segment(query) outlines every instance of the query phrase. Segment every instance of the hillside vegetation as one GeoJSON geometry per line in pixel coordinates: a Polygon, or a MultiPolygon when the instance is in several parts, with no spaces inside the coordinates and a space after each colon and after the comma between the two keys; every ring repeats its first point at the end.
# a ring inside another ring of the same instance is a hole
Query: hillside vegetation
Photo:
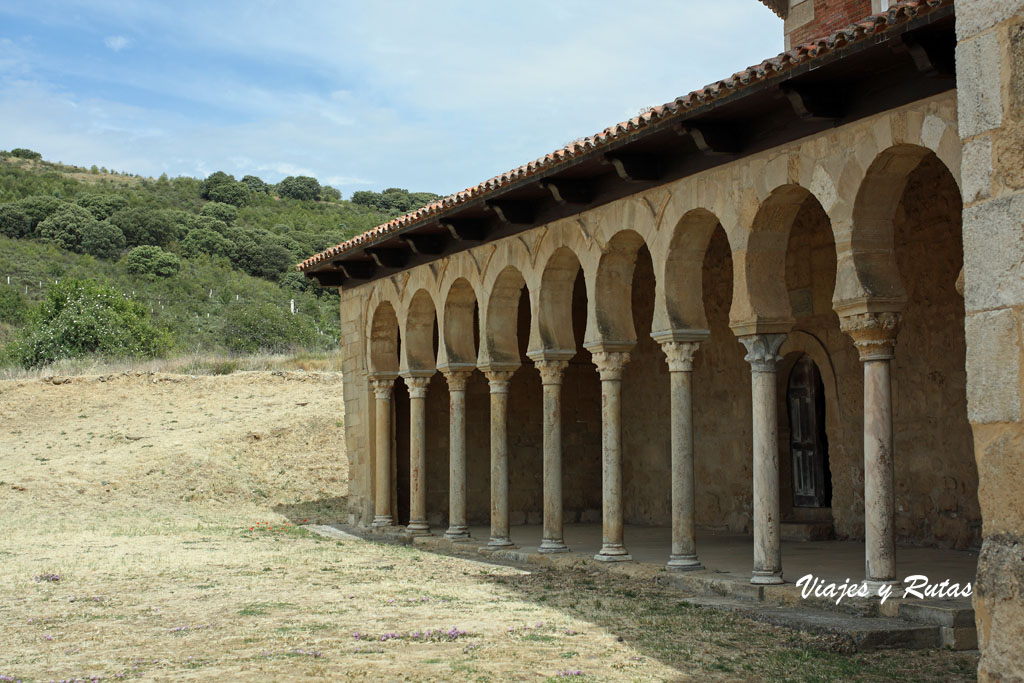
{"type": "Polygon", "coordinates": [[[251,174],[239,179],[219,171],[202,180],[189,177],[151,178],[47,162],[29,149],[0,152],[0,365],[41,366],[65,356],[89,355],[149,357],[168,354],[329,349],[338,342],[337,291],[319,288],[294,270],[294,263],[437,197],[393,187],[381,192],[356,192],[350,201],[312,177],[289,177],[274,186],[251,174]],[[122,332],[129,327],[149,340],[141,344],[122,332]],[[113,297],[129,299],[131,306],[112,305],[113,297]],[[109,336],[113,329],[120,329],[119,341],[109,336]]]}

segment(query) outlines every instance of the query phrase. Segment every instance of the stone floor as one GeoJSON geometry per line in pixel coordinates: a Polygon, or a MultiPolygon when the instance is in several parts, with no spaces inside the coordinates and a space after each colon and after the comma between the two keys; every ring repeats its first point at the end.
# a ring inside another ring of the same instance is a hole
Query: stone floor
{"type": "MultiPolygon", "coordinates": [[[[859,580],[864,577],[864,546],[860,542],[830,541],[786,542],[782,541],[782,563],[785,581],[793,582],[808,573],[830,581],[859,580]]],[[[897,566],[899,578],[917,574],[926,575],[934,584],[946,579],[952,582],[974,584],[978,556],[976,552],[931,548],[897,547],[897,566]]],[[[749,578],[753,560],[752,536],[700,531],[697,536],[698,554],[707,571],[749,578]]],[[[626,526],[625,543],[635,562],[663,565],[667,561],[670,547],[670,529],[666,527],[626,526]]],[[[574,524],[565,526],[565,542],[573,552],[593,556],[601,547],[601,524],[574,524]]],[[[543,532],[539,524],[511,527],[511,537],[523,553],[536,553],[543,532]]],[[[484,546],[489,536],[488,527],[470,527],[471,536],[484,546]]]]}

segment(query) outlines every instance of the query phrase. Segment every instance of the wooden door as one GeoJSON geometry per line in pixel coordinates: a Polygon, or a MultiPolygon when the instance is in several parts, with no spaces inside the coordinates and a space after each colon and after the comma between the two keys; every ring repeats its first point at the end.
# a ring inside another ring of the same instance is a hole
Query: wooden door
{"type": "Polygon", "coordinates": [[[818,368],[808,355],[803,355],[796,363],[790,373],[787,392],[790,432],[790,444],[793,484],[793,506],[798,507],[828,507],[831,503],[830,477],[828,470],[827,441],[824,428],[824,402],[823,389],[818,368]]]}

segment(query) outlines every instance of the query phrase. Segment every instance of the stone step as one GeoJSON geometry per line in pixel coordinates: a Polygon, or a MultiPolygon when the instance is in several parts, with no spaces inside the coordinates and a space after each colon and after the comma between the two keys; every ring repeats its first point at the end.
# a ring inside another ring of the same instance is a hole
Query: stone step
{"type": "Polygon", "coordinates": [[[941,645],[956,650],[967,650],[978,649],[974,609],[969,599],[961,600],[911,600],[900,602],[898,610],[899,618],[915,623],[938,626],[940,630],[941,645]]]}
{"type": "Polygon", "coordinates": [[[781,540],[801,542],[812,541],[826,541],[834,538],[834,527],[830,521],[810,521],[806,522],[781,522],[780,531],[781,540]]]}
{"type": "Polygon", "coordinates": [[[686,603],[701,607],[731,612],[761,622],[786,627],[805,632],[835,636],[847,647],[856,651],[869,651],[900,648],[911,649],[926,649],[939,647],[941,643],[940,626],[919,624],[896,618],[855,616],[832,611],[801,607],[771,605],[720,597],[701,596],[682,599],[686,603]]]}

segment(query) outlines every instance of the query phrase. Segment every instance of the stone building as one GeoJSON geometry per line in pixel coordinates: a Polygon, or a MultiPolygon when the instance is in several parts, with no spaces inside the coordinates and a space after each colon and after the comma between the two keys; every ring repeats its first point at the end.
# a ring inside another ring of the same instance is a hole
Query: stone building
{"type": "Polygon", "coordinates": [[[752,584],[783,582],[782,535],[863,541],[866,580],[897,582],[896,545],[980,550],[975,603],[985,676],[1020,675],[1019,644],[1024,641],[1024,430],[1020,407],[1024,290],[1024,125],[1024,1],[1006,0],[762,0],[785,20],[788,52],[347,241],[299,264],[306,275],[341,291],[345,420],[353,522],[505,547],[515,543],[564,552],[566,524],[601,522],[600,561],[630,561],[628,525],[672,527],[663,558],[670,570],[701,568],[696,529],[752,535],[752,584]],[[471,525],[489,525],[489,538],[468,539],[471,525]],[[516,527],[539,524],[535,539],[516,527]]]}

